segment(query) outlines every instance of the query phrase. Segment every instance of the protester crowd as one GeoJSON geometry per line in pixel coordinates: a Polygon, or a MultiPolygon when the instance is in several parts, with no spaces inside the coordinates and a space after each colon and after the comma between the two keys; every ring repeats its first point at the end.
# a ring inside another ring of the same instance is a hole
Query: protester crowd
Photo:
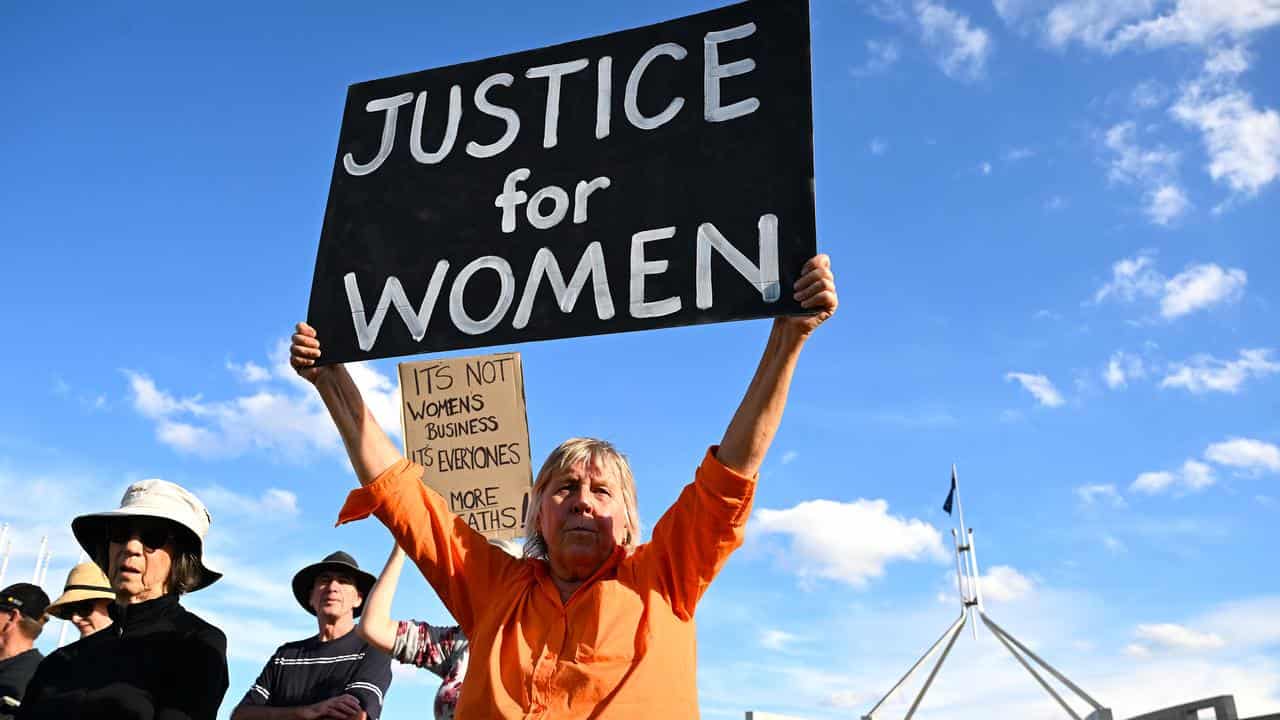
{"type": "MultiPolygon", "coordinates": [[[[359,486],[339,511],[340,524],[374,516],[388,528],[396,544],[378,579],[341,550],[297,571],[292,580],[293,596],[316,621],[317,634],[279,646],[232,712],[232,720],[376,720],[391,684],[391,660],[429,670],[443,679],[435,700],[434,718],[697,718],[695,613],[699,600],[732,552],[741,545],[761,464],[780,422],[793,374],[806,339],[838,306],[829,260],[820,255],[807,262],[793,290],[808,315],[776,318],[754,377],[720,442],[708,449],[693,479],[642,542],[636,483],[626,458],[608,441],[574,437],[553,450],[535,477],[526,519],[527,537],[520,551],[495,545],[450,512],[444,499],[423,482],[425,469],[406,460],[379,427],[342,364],[318,366],[322,346],[313,329],[301,323],[292,338],[291,364],[317,389],[345,443],[359,486]],[[390,606],[406,556],[413,561],[453,616],[455,626],[391,620],[390,606]]],[[[70,529],[91,561],[74,567],[56,601],[35,585],[20,582],[0,590],[0,719],[214,720],[228,688],[225,634],[182,606],[183,595],[206,588],[222,576],[205,564],[204,546],[213,519],[197,496],[175,483],[152,479],[130,484],[117,509],[75,517],[70,529]],[[73,622],[81,637],[43,657],[34,645],[49,615],[73,622]]]]}

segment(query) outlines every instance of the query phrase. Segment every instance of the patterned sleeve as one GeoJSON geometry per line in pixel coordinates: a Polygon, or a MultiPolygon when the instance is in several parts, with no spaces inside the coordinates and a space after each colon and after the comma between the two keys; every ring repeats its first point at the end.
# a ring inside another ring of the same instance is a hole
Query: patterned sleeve
{"type": "Polygon", "coordinates": [[[427,623],[413,620],[399,622],[391,657],[397,661],[426,669],[441,677],[447,679],[461,650],[466,648],[467,641],[459,626],[434,626],[427,623]]]}

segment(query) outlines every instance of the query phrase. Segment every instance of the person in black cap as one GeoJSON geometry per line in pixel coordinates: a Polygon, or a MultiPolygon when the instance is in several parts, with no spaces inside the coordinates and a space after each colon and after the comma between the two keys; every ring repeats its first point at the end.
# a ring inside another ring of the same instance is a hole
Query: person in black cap
{"type": "Polygon", "coordinates": [[[284,718],[355,720],[376,720],[380,715],[384,698],[391,681],[390,657],[367,644],[355,631],[355,618],[360,615],[364,600],[376,579],[363,571],[349,554],[339,551],[297,572],[292,581],[293,594],[301,606],[317,618],[318,635],[280,646],[232,714],[232,720],[280,720],[284,718]]]}
{"type": "Polygon", "coordinates": [[[50,601],[47,595],[39,586],[28,583],[17,583],[0,591],[0,718],[12,718],[21,702],[30,681],[43,657],[39,650],[32,647],[43,629],[45,613],[50,601]]]}

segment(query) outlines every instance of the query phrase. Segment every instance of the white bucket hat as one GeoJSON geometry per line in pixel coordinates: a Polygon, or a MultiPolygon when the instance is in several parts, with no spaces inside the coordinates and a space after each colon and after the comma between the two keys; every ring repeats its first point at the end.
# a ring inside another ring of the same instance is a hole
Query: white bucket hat
{"type": "Polygon", "coordinates": [[[148,517],[166,520],[186,531],[200,564],[201,580],[192,591],[206,587],[219,579],[221,574],[208,568],[203,562],[203,546],[212,518],[204,505],[195,495],[175,483],[158,479],[146,479],[132,484],[127,488],[117,510],[78,516],[72,522],[73,533],[84,550],[96,560],[98,551],[107,540],[107,528],[112,519],[124,517],[148,517]]]}

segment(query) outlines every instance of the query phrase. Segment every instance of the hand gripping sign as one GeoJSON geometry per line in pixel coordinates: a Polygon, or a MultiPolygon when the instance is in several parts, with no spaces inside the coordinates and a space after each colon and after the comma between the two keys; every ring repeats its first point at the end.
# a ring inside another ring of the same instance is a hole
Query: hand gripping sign
{"type": "Polygon", "coordinates": [[[324,362],[340,362],[497,344],[801,313],[789,290],[805,261],[816,253],[808,5],[804,0],[753,0],[672,21],[535,50],[355,84],[348,91],[307,317],[325,341],[324,362]]]}

